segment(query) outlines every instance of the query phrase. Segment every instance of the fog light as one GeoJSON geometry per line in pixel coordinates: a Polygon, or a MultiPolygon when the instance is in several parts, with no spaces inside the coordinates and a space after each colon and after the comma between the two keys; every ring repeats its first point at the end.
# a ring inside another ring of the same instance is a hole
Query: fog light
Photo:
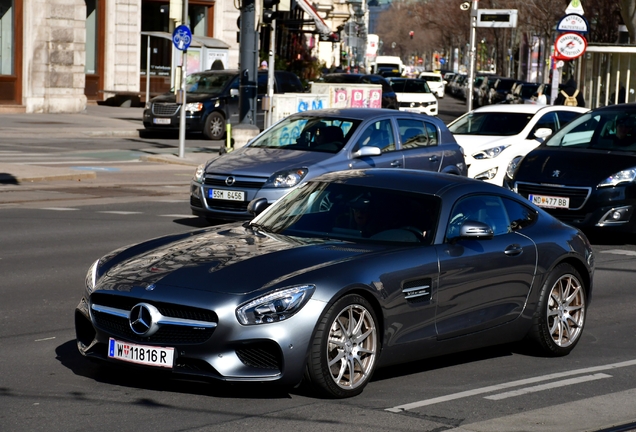
{"type": "Polygon", "coordinates": [[[596,225],[601,226],[615,224],[621,224],[629,222],[632,212],[632,206],[623,206],[625,207],[614,208],[605,213],[596,225]]]}

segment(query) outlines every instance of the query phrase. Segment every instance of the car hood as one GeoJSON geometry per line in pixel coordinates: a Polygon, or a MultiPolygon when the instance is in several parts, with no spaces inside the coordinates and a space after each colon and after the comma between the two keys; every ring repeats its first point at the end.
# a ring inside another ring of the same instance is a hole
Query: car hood
{"type": "Polygon", "coordinates": [[[319,164],[333,158],[335,154],[322,152],[292,150],[286,149],[258,148],[245,147],[224,155],[209,162],[206,168],[206,173],[241,175],[264,177],[268,177],[279,170],[301,168],[319,164]]]}
{"type": "MultiPolygon", "coordinates": [[[[358,258],[384,248],[376,245],[363,245],[318,239],[305,239],[254,232],[249,228],[245,228],[239,223],[216,227],[154,247],[147,246],[146,250],[135,250],[135,255],[117,262],[100,279],[98,289],[125,291],[137,286],[147,287],[151,285],[169,286],[211,292],[241,295],[257,291],[286,285],[288,280],[304,274],[358,258]]],[[[126,255],[125,249],[119,254],[126,255]]],[[[151,245],[156,246],[157,239],[151,245]]],[[[118,255],[113,260],[118,261],[118,255]]]]}
{"type": "Polygon", "coordinates": [[[629,152],[586,149],[574,148],[566,149],[541,147],[530,152],[519,165],[515,180],[527,182],[589,186],[593,187],[611,175],[622,170],[636,166],[636,154],[629,152]]]}
{"type": "MultiPolygon", "coordinates": [[[[218,97],[219,95],[215,93],[186,93],[186,103],[196,102],[200,102],[208,100],[212,98],[218,97]]],[[[150,101],[153,103],[176,103],[176,95],[172,93],[168,93],[157,96],[150,101]]]]}

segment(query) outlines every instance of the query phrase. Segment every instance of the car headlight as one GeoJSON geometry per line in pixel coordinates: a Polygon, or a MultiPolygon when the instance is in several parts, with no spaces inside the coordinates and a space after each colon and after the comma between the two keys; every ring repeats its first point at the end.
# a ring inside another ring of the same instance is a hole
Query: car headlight
{"type": "Polygon", "coordinates": [[[199,183],[203,183],[203,179],[205,172],[205,164],[200,164],[196,169],[193,178],[194,181],[199,183]]]}
{"type": "Polygon", "coordinates": [[[202,111],[204,108],[203,104],[199,102],[195,102],[197,103],[187,103],[185,106],[186,113],[187,112],[195,112],[202,111]]]}
{"type": "Polygon", "coordinates": [[[636,167],[630,168],[616,173],[611,175],[607,178],[598,184],[598,187],[606,187],[615,186],[621,183],[629,182],[633,182],[636,178],[636,167]]]}
{"type": "Polygon", "coordinates": [[[507,177],[511,179],[513,179],[516,172],[518,166],[522,158],[522,156],[518,156],[514,158],[513,158],[508,165],[506,172],[507,177]]]}
{"type": "Polygon", "coordinates": [[[251,325],[273,323],[283,321],[289,318],[298,312],[307,302],[315,290],[315,285],[304,285],[285,289],[268,294],[251,301],[237,308],[236,315],[239,322],[244,325],[251,325]]]}
{"type": "Polygon", "coordinates": [[[487,159],[491,159],[496,157],[501,154],[503,150],[510,146],[508,145],[502,145],[498,146],[477,152],[472,155],[473,158],[478,160],[487,159]]]}
{"type": "Polygon", "coordinates": [[[98,259],[91,265],[86,274],[85,283],[88,294],[91,294],[95,288],[97,280],[97,270],[100,260],[98,259]]]}
{"type": "Polygon", "coordinates": [[[266,182],[263,187],[276,188],[288,188],[293,187],[300,183],[307,174],[309,170],[306,168],[298,168],[296,169],[284,170],[274,173],[266,182]]]}

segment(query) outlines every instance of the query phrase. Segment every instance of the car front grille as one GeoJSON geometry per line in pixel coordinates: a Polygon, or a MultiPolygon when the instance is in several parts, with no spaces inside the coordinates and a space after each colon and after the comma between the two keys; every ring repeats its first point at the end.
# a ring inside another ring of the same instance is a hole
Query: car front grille
{"type": "Polygon", "coordinates": [[[168,116],[166,117],[174,116],[179,110],[179,105],[172,103],[152,103],[152,111],[154,115],[161,116],[168,116]]]}
{"type": "MultiPolygon", "coordinates": [[[[129,319],[113,314],[91,310],[96,326],[113,336],[122,338],[134,342],[168,344],[200,344],[209,339],[214,332],[214,328],[194,329],[188,326],[170,325],[162,325],[156,333],[149,337],[144,337],[134,333],[130,327],[129,319]]],[[[149,301],[141,299],[100,293],[95,293],[91,298],[91,304],[129,311],[138,303],[148,303],[156,307],[163,316],[188,320],[218,323],[218,316],[212,311],[194,307],[149,301]]]]}
{"type": "Polygon", "coordinates": [[[530,194],[539,195],[565,197],[570,199],[570,210],[580,210],[585,204],[591,193],[591,187],[579,187],[555,186],[531,183],[517,182],[516,185],[518,193],[527,199],[530,194]]]}
{"type": "MultiPolygon", "coordinates": [[[[247,179],[235,178],[234,182],[231,185],[232,188],[239,188],[260,189],[265,183],[267,179],[261,178],[247,179]]],[[[204,180],[205,185],[225,187],[231,186],[227,184],[227,179],[232,176],[223,175],[223,176],[210,177],[206,177],[204,180]]]]}
{"type": "Polygon", "coordinates": [[[232,211],[243,212],[247,211],[248,203],[247,201],[233,201],[225,200],[211,199],[205,198],[206,203],[209,208],[217,210],[232,211]]]}

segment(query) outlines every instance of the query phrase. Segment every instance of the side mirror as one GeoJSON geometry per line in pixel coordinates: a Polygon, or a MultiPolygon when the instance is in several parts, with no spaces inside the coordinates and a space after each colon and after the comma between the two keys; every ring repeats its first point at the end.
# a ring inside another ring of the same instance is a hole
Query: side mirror
{"type": "Polygon", "coordinates": [[[534,133],[535,138],[539,139],[543,139],[551,135],[552,134],[552,130],[549,128],[538,128],[534,133]]]}
{"type": "Polygon", "coordinates": [[[351,155],[355,158],[373,156],[378,156],[382,153],[380,148],[373,146],[365,146],[357,150],[351,155]]]}
{"type": "Polygon", "coordinates": [[[494,233],[492,229],[489,225],[478,221],[468,220],[463,223],[460,229],[460,238],[486,239],[490,239],[494,237],[494,233]]]}
{"type": "Polygon", "coordinates": [[[256,216],[264,211],[270,205],[267,200],[267,199],[263,197],[252,200],[249,204],[247,208],[248,212],[254,216],[256,216]]]}
{"type": "Polygon", "coordinates": [[[231,90],[230,88],[230,96],[233,97],[238,97],[239,95],[239,89],[232,88],[231,90]]]}

